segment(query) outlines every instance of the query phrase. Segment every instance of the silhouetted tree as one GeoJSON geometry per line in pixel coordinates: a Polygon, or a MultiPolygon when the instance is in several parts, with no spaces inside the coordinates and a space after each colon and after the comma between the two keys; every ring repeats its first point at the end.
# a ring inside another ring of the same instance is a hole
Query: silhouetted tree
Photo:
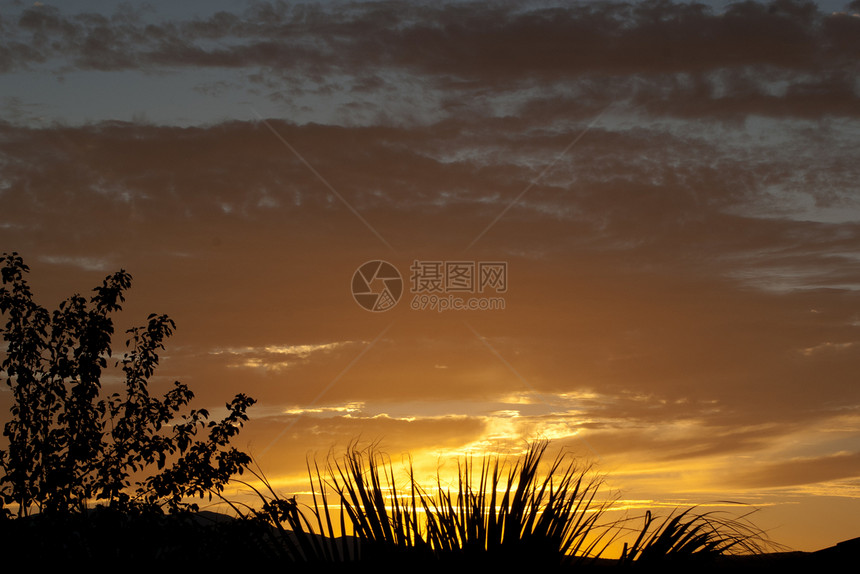
{"type": "Polygon", "coordinates": [[[121,368],[125,378],[125,391],[102,398],[101,378],[108,365],[114,328],[110,314],[120,310],[132,276],[123,270],[107,277],[89,300],[77,294],[69,298],[51,313],[35,303],[25,276],[29,269],[17,252],[3,256],[0,312],[7,317],[3,333],[6,348],[0,370],[12,394],[11,420],[4,425],[3,435],[9,440],[5,450],[0,450],[0,509],[8,516],[10,504],[17,506],[18,517],[28,515],[34,507],[44,513],[70,513],[84,510],[91,501],[121,511],[197,510],[197,505],[184,499],[221,492],[231,476],[242,472],[251,461],[248,455],[228,445],[247,418],[246,411],[256,400],[239,393],[227,406],[229,413],[221,422],[210,421],[206,409],[191,410],[174,422],[174,417],[193,399],[193,393],[179,381],[161,398],[151,396],[147,385],[159,361],[158,353],[176,326],[166,315],[149,315],[147,326],[130,328],[127,349],[115,366],[121,368]],[[145,476],[132,488],[133,477],[145,476]]]}

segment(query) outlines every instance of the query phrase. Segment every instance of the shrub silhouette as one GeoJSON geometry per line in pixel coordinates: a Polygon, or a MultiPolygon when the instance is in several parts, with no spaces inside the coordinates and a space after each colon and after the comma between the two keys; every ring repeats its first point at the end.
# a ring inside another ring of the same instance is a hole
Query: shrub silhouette
{"type": "Polygon", "coordinates": [[[102,397],[101,378],[108,366],[114,329],[111,314],[120,310],[132,276],[123,270],[107,277],[89,300],[77,294],[67,299],[52,313],[35,303],[25,276],[29,269],[17,252],[3,256],[0,312],[7,318],[2,335],[7,347],[0,369],[12,396],[11,419],[2,430],[9,443],[0,453],[0,514],[11,515],[9,506],[15,506],[18,517],[27,516],[35,509],[43,513],[66,514],[85,511],[89,502],[124,512],[197,510],[197,505],[185,499],[220,493],[231,476],[242,473],[250,462],[248,455],[228,445],[247,418],[246,411],[256,400],[239,393],[227,406],[228,414],[221,422],[210,421],[206,409],[191,410],[175,422],[174,417],[193,399],[193,392],[178,381],[161,399],[150,395],[147,385],[159,362],[158,353],[176,326],[166,315],[149,315],[146,326],[128,329],[127,349],[115,364],[124,374],[125,392],[102,397]]]}
{"type": "Polygon", "coordinates": [[[468,457],[459,461],[457,483],[447,487],[438,473],[429,490],[416,481],[410,459],[406,469],[407,480],[397,485],[393,463],[372,445],[362,450],[353,442],[342,459],[329,458],[323,470],[308,461],[311,501],[309,506],[277,493],[260,470],[248,469],[258,484],[240,481],[258,495],[263,508],[248,508],[246,515],[265,521],[275,529],[266,531],[273,550],[285,561],[318,568],[355,562],[392,569],[394,565],[459,571],[500,568],[516,570],[564,571],[615,566],[636,571],[686,571],[724,563],[717,560],[733,554],[763,554],[769,548],[779,548],[744,516],[736,517],[715,512],[697,512],[693,506],[660,519],[646,511],[644,526],[629,527],[630,519],[605,520],[614,500],[597,495],[602,479],[562,451],[553,460],[544,460],[549,441],[536,441],[518,458],[510,462],[498,455],[489,455],[476,465],[468,457]],[[630,547],[626,542],[620,559],[602,559],[611,545],[632,534],[636,541],[630,547]]]}

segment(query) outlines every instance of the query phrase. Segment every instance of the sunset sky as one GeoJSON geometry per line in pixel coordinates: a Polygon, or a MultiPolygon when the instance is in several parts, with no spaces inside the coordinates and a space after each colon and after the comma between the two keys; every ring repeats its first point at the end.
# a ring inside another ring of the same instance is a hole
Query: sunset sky
{"type": "MultiPolygon", "coordinates": [[[[176,378],[192,387],[196,406],[217,409],[240,391],[258,399],[237,442],[287,494],[306,488],[305,457],[341,451],[350,440],[377,441],[397,464],[407,452],[427,475],[459,453],[515,453],[530,439],[545,437],[596,465],[624,505],[665,510],[676,505],[739,501],[761,508],[754,518],[778,543],[813,551],[860,534],[860,2],[497,2],[151,2],[140,5],[96,0],[53,4],[0,0],[0,253],[18,251],[31,268],[30,280],[41,304],[50,308],[123,267],[135,278],[117,330],[144,323],[150,312],[167,313],[178,323],[153,386],[164,390],[176,378]],[[503,310],[419,310],[410,270],[414,262],[506,263],[507,289],[439,295],[503,300],[503,310]],[[402,276],[403,293],[394,308],[377,313],[364,310],[350,293],[356,269],[374,259],[390,262],[402,276]]],[[[0,422],[8,419],[8,392],[0,395],[0,422]]],[[[105,389],[118,389],[118,378],[106,378],[105,389]]]]}

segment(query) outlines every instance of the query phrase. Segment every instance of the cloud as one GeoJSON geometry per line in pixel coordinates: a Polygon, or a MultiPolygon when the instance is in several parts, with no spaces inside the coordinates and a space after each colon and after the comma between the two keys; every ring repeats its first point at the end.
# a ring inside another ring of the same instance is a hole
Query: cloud
{"type": "Polygon", "coordinates": [[[847,452],[825,456],[813,457],[782,462],[766,464],[751,470],[739,472],[737,478],[738,483],[748,488],[775,488],[810,484],[856,478],[860,477],[860,453],[854,452],[847,452]]]}
{"type": "MultiPolygon", "coordinates": [[[[586,403],[585,419],[659,421],[683,417],[693,404],[714,425],[746,424],[763,417],[783,424],[796,417],[811,424],[826,417],[830,402],[858,403],[849,373],[858,366],[855,354],[819,345],[855,342],[858,273],[854,261],[860,230],[855,222],[809,221],[786,200],[786,187],[820,202],[848,203],[857,168],[849,137],[837,129],[810,151],[803,147],[810,130],[780,125],[778,141],[756,140],[753,131],[705,128],[698,134],[658,124],[616,126],[610,117],[564,157],[478,242],[470,258],[508,259],[512,281],[504,314],[475,315],[487,325],[474,325],[534,388],[545,394],[594,391],[611,400],[586,403]]],[[[299,403],[312,400],[365,347],[344,345],[303,355],[295,341],[371,341],[386,325],[369,324],[345,287],[358,264],[378,256],[384,247],[261,123],[239,121],[194,129],[116,123],[35,129],[1,125],[3,244],[47,262],[68,262],[101,274],[115,260],[148,284],[145,298],[179,319],[198,351],[175,364],[182,370],[199,372],[192,358],[208,356],[203,371],[216,388],[227,388],[238,371],[215,368],[243,364],[242,375],[272,397],[289,389],[299,403]],[[296,385],[291,378],[311,377],[312,385],[296,385]],[[232,352],[207,356],[212,348],[232,352]]],[[[572,141],[578,131],[527,130],[525,117],[496,122],[441,123],[423,127],[337,127],[269,122],[401,253],[391,258],[406,273],[413,259],[455,256],[572,141]]],[[[369,356],[386,357],[378,370],[357,368],[326,399],[354,401],[477,396],[528,390],[468,330],[444,317],[414,314],[398,324],[396,341],[380,341],[369,356]],[[420,385],[404,385],[402,373],[419,373],[420,385]]],[[[407,298],[399,306],[409,315],[407,298]]]]}
{"type": "Polygon", "coordinates": [[[71,265],[79,267],[85,270],[96,271],[104,271],[108,270],[108,262],[102,259],[87,257],[74,257],[56,256],[44,255],[39,258],[40,261],[55,265],[71,265]]]}
{"type": "MultiPolygon", "coordinates": [[[[110,16],[93,13],[68,13],[50,5],[24,9],[0,46],[0,70],[11,71],[49,67],[62,70],[139,70],[149,72],[189,69],[243,70],[247,79],[275,101],[290,104],[304,93],[337,95],[345,109],[362,105],[353,98],[364,93],[370,118],[382,118],[405,97],[413,110],[396,110],[398,120],[428,118],[441,107],[450,117],[467,117],[475,113],[500,115],[513,102],[536,103],[555,90],[569,111],[598,109],[610,101],[630,101],[641,111],[660,116],[740,118],[755,114],[783,117],[855,116],[859,97],[855,83],[860,19],[844,14],[823,14],[811,3],[778,0],[770,3],[738,2],[718,13],[700,4],[661,2],[603,3],[541,8],[518,3],[491,6],[473,3],[451,3],[439,5],[357,4],[346,10],[258,2],[242,13],[219,12],[208,18],[173,22],[126,8],[110,16]],[[491,106],[468,106],[464,102],[495,101],[491,106]]],[[[205,81],[199,90],[217,89],[219,84],[205,81]]]]}
{"type": "Polygon", "coordinates": [[[218,348],[210,350],[208,354],[218,356],[223,355],[227,358],[226,368],[241,368],[260,369],[266,371],[272,370],[276,371],[293,366],[297,363],[307,362],[313,354],[322,353],[327,354],[344,346],[352,345],[353,341],[343,341],[328,343],[292,345],[267,345],[262,347],[218,348]]]}

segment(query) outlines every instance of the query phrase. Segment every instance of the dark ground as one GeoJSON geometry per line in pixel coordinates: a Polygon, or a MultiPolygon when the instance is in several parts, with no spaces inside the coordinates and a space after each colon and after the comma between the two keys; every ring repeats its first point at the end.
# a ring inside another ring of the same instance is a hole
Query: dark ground
{"type": "MultiPolygon", "coordinates": [[[[0,546],[4,557],[15,557],[34,564],[68,569],[73,566],[84,566],[93,570],[157,568],[161,570],[215,568],[219,571],[245,571],[249,568],[275,567],[282,572],[317,572],[356,571],[356,563],[292,565],[284,554],[285,544],[271,544],[273,529],[252,522],[238,520],[219,514],[202,512],[184,516],[131,516],[106,512],[93,512],[88,514],[53,518],[35,516],[24,519],[0,520],[0,546]]],[[[393,552],[385,548],[375,552],[363,550],[364,559],[362,566],[386,571],[403,570],[410,574],[429,572],[449,574],[491,570],[537,572],[691,572],[698,574],[713,572],[743,573],[799,570],[817,573],[854,571],[860,557],[860,537],[817,552],[787,552],[748,556],[718,557],[695,561],[662,562],[648,566],[638,565],[623,567],[613,560],[561,565],[554,564],[545,553],[525,552],[492,557],[484,553],[469,556],[457,555],[440,561],[430,554],[413,551],[393,552]]]]}

